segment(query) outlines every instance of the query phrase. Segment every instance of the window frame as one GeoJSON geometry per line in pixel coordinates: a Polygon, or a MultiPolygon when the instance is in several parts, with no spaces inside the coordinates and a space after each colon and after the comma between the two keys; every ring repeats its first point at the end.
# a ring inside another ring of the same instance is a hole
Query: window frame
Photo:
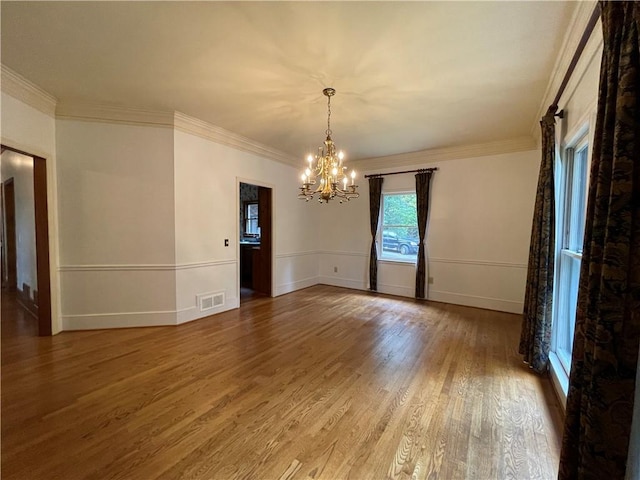
{"type": "Polygon", "coordinates": [[[259,216],[251,217],[249,215],[250,206],[254,205],[258,206],[258,200],[248,200],[243,202],[244,224],[244,233],[243,233],[245,237],[259,237],[259,216]],[[250,221],[255,220],[256,231],[250,232],[248,227],[250,221]]]}
{"type": "MultiPolygon", "coordinates": [[[[416,196],[416,192],[415,189],[402,189],[398,190],[383,191],[381,194],[379,226],[376,236],[376,240],[377,248],[379,253],[378,257],[378,261],[382,263],[388,263],[415,266],[417,263],[417,253],[412,255],[409,259],[404,259],[385,257],[385,251],[383,248],[383,238],[385,226],[384,223],[385,196],[404,195],[411,195],[416,196]]],[[[418,228],[417,217],[417,205],[416,203],[415,222],[416,229],[418,228]]],[[[403,227],[406,225],[399,225],[399,227],[403,227]]],[[[419,247],[419,237],[418,239],[418,249],[419,247]]]]}
{"type": "MultiPolygon", "coordinates": [[[[568,145],[564,147],[558,161],[559,185],[556,204],[558,212],[556,242],[554,286],[554,298],[552,318],[553,322],[551,350],[559,362],[564,374],[568,380],[571,364],[571,352],[563,347],[569,343],[573,342],[572,335],[575,331],[575,313],[573,325],[567,325],[566,320],[577,307],[569,305],[569,292],[572,284],[567,283],[562,289],[561,284],[568,281],[567,275],[571,275],[572,262],[581,261],[587,198],[588,194],[589,174],[591,155],[591,145],[588,128],[583,128],[568,145]],[[578,158],[582,164],[580,174],[584,174],[585,182],[581,185],[577,184],[575,175],[578,158]],[[576,231],[576,222],[582,223],[577,230],[582,232],[582,238],[578,239],[579,235],[576,231]],[[578,201],[582,202],[581,210],[576,208],[578,201]],[[576,190],[576,186],[581,186],[580,190],[576,190]],[[580,155],[585,150],[585,156],[580,155]],[[577,215],[582,217],[579,221],[577,215]]],[[[578,279],[579,283],[580,264],[578,264],[578,279]]]]}

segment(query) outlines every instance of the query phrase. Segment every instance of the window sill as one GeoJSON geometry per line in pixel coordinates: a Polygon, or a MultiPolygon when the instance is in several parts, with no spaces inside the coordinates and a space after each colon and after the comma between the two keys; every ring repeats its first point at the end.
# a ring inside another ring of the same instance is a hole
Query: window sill
{"type": "Polygon", "coordinates": [[[416,265],[416,261],[412,260],[408,260],[388,259],[378,259],[378,263],[381,264],[398,265],[411,266],[415,267],[416,265]]]}

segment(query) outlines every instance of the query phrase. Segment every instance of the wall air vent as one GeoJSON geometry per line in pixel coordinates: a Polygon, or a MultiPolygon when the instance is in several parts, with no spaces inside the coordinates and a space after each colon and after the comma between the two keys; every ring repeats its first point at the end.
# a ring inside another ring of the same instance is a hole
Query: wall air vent
{"type": "Polygon", "coordinates": [[[205,311],[213,309],[217,307],[223,306],[225,302],[224,292],[218,292],[216,293],[209,293],[197,295],[197,303],[200,311],[205,311]]]}
{"type": "Polygon", "coordinates": [[[213,307],[215,307],[220,306],[224,304],[224,295],[223,293],[219,293],[213,296],[213,307]]]}

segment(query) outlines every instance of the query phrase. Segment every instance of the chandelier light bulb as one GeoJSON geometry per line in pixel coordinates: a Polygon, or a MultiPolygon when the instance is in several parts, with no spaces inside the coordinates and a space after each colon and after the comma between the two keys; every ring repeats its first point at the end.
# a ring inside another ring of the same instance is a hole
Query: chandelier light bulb
{"type": "Polygon", "coordinates": [[[306,176],[308,176],[303,173],[301,177],[303,183],[306,183],[306,176]]]}
{"type": "Polygon", "coordinates": [[[335,166],[332,170],[332,175],[336,176],[338,172],[338,170],[335,166]]]}
{"type": "Polygon", "coordinates": [[[308,167],[305,171],[305,174],[308,178],[311,174],[311,171],[308,167]]]}
{"type": "Polygon", "coordinates": [[[344,152],[343,151],[339,151],[338,156],[339,159],[342,160],[343,160],[344,156],[344,152]]]}
{"type": "Polygon", "coordinates": [[[310,153],[307,157],[307,161],[309,162],[310,165],[313,161],[313,157],[310,153]]]}

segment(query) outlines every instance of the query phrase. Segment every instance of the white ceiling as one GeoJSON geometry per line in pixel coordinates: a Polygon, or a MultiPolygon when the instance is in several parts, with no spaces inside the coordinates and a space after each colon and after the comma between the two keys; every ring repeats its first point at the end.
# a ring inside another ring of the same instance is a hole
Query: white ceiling
{"type": "Polygon", "coordinates": [[[323,142],[326,125],[326,100],[321,89],[330,85],[338,91],[332,102],[332,127],[336,144],[353,159],[511,139],[530,135],[563,37],[577,2],[51,2],[1,2],[2,63],[64,102],[97,102],[156,110],[180,111],[300,158],[323,142]]]}

